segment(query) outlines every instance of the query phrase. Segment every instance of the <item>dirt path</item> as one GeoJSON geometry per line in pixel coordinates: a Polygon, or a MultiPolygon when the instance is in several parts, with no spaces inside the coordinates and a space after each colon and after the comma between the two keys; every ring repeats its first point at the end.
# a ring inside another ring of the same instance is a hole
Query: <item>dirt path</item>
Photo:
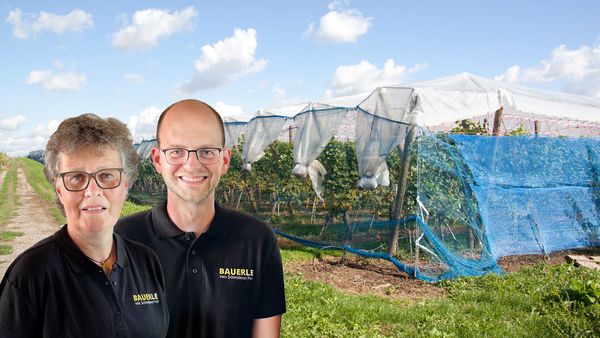
{"type": "MultiPolygon", "coordinates": [[[[0,278],[3,277],[6,270],[12,261],[21,253],[28,248],[42,239],[52,234],[57,230],[59,226],[49,213],[47,203],[42,200],[35,192],[26,179],[24,172],[22,168],[18,168],[17,173],[17,194],[20,204],[17,208],[15,217],[4,226],[0,227],[0,230],[22,231],[26,234],[19,236],[7,243],[13,247],[13,252],[9,255],[4,255],[0,256],[0,278]]],[[[1,174],[0,185],[6,172],[1,174]]]]}

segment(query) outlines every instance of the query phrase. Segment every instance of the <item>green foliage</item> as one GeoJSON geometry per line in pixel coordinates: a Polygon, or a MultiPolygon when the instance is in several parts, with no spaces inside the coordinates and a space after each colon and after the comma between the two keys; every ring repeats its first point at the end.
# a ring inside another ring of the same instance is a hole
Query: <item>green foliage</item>
{"type": "Polygon", "coordinates": [[[126,201],[125,201],[123,206],[121,212],[120,216],[122,217],[137,213],[143,211],[150,209],[151,209],[151,205],[140,205],[128,200],[126,201]]]}
{"type": "Polygon", "coordinates": [[[483,123],[479,122],[475,122],[466,118],[465,120],[456,121],[456,125],[450,132],[455,134],[476,135],[487,135],[489,134],[487,121],[484,119],[483,123]]]}
{"type": "Polygon", "coordinates": [[[506,133],[506,136],[517,136],[528,135],[531,133],[522,125],[524,124],[519,124],[519,125],[516,129],[509,131],[511,132],[506,133]]]}
{"type": "Polygon", "coordinates": [[[151,158],[147,158],[141,160],[138,166],[138,175],[136,181],[131,185],[129,193],[130,199],[143,204],[155,204],[157,201],[162,200],[166,192],[166,187],[162,179],[161,175],[156,172],[151,158]]]}
{"type": "Polygon", "coordinates": [[[597,305],[600,304],[600,282],[597,280],[585,280],[571,279],[568,287],[564,291],[561,295],[561,300],[571,303],[579,303],[585,306],[597,305]]]}
{"type": "Polygon", "coordinates": [[[1,152],[0,153],[0,170],[7,166],[10,160],[10,159],[5,153],[1,152]]]}
{"type": "Polygon", "coordinates": [[[356,201],[359,191],[357,184],[359,178],[358,171],[358,164],[356,158],[356,148],[354,143],[331,140],[318,159],[327,171],[324,181],[325,195],[325,199],[327,202],[327,209],[330,215],[334,217],[352,209],[356,201]]]}
{"type": "Polygon", "coordinates": [[[241,209],[255,213],[267,215],[273,212],[278,205],[283,205],[288,212],[287,219],[274,217],[270,220],[276,222],[288,222],[295,217],[295,210],[303,204],[306,200],[314,195],[309,181],[298,179],[290,173],[294,165],[293,150],[293,144],[285,142],[274,141],[265,151],[264,157],[252,165],[252,170],[248,172],[242,170],[243,161],[241,151],[243,144],[232,148],[230,164],[227,174],[222,177],[216,192],[217,199],[221,202],[235,208],[240,207],[237,200],[246,201],[246,205],[241,205],[241,209]]]}
{"type": "MultiPolygon", "coordinates": [[[[56,194],[53,185],[48,182],[44,174],[42,164],[29,158],[19,158],[20,161],[24,170],[27,180],[39,196],[50,205],[56,205],[56,194]]],[[[50,212],[54,219],[60,224],[66,223],[66,218],[61,213],[58,207],[51,207],[50,212]]]]}

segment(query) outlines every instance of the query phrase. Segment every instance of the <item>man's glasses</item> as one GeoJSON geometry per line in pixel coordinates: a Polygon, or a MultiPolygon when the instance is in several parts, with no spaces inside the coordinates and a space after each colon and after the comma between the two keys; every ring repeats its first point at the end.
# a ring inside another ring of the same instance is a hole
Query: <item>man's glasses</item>
{"type": "Polygon", "coordinates": [[[121,183],[123,168],[109,168],[99,170],[93,173],[88,173],[84,171],[73,171],[60,173],[65,187],[68,191],[76,192],[85,190],[89,185],[92,177],[98,186],[103,189],[110,189],[117,188],[121,183]]]}
{"type": "Polygon", "coordinates": [[[170,148],[166,149],[160,149],[165,155],[167,163],[174,165],[183,165],[188,161],[190,152],[195,153],[196,157],[202,165],[208,165],[213,164],[218,161],[220,152],[224,149],[222,148],[202,148],[196,149],[174,148],[170,148]]]}

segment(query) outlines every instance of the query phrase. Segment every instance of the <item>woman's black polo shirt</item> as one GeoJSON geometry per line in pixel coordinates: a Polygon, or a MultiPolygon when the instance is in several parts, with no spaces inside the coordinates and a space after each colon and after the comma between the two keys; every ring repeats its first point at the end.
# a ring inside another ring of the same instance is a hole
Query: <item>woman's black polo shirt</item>
{"type": "Polygon", "coordinates": [[[216,212],[207,232],[196,238],[194,234],[183,232],[169,219],[165,203],[150,210],[127,217],[118,222],[115,231],[126,238],[141,242],[153,249],[160,259],[164,271],[170,316],[168,337],[250,337],[254,319],[271,317],[285,313],[285,300],[282,263],[275,235],[270,227],[262,221],[242,213],[215,205],[216,212]]]}
{"type": "Polygon", "coordinates": [[[98,265],[92,262],[77,248],[67,232],[67,226],[63,226],[61,230],[41,241],[16,258],[7,271],[0,285],[0,337],[165,337],[168,325],[168,312],[165,300],[163,276],[158,260],[153,252],[139,244],[114,235],[117,253],[117,259],[109,280],[98,265]]]}

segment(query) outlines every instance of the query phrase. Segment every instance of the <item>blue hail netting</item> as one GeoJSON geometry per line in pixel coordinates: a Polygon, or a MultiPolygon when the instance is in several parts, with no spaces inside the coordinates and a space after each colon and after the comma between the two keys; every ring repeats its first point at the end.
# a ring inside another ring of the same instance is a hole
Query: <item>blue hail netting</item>
{"type": "Polygon", "coordinates": [[[565,249],[593,246],[600,246],[600,139],[581,138],[573,139],[550,137],[531,137],[527,136],[499,137],[465,136],[451,135],[452,139],[469,165],[472,175],[470,186],[474,193],[494,258],[511,255],[537,253],[546,254],[565,249]]]}
{"type": "Polygon", "coordinates": [[[434,281],[463,276],[476,276],[491,272],[502,272],[495,260],[503,256],[534,253],[547,254],[557,250],[600,245],[600,140],[585,138],[573,139],[550,137],[508,136],[501,137],[421,134],[412,146],[411,171],[404,210],[409,215],[398,221],[382,220],[380,216],[365,214],[365,210],[374,210],[367,200],[392,188],[380,187],[374,192],[362,192],[354,206],[355,214],[350,213],[351,226],[339,221],[325,226],[277,228],[276,233],[305,245],[319,248],[340,249],[363,256],[389,260],[400,270],[421,280],[434,281]],[[399,223],[398,255],[388,254],[390,234],[399,223]]]}

